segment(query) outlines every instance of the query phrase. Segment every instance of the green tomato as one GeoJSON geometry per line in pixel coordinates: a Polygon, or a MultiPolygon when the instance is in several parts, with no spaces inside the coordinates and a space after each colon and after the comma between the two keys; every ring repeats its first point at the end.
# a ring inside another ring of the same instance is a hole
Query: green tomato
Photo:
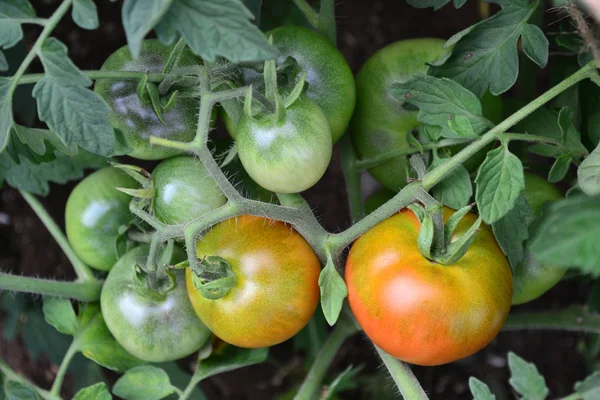
{"type": "Polygon", "coordinates": [[[152,172],[155,193],[153,201],[153,212],[158,219],[167,224],[181,224],[201,216],[222,206],[227,202],[227,198],[221,191],[202,163],[190,156],[178,156],[161,162],[152,172]]]}
{"type": "MultiPolygon", "coordinates": [[[[173,289],[164,294],[154,292],[150,293],[148,288],[137,281],[134,264],[143,265],[149,250],[148,246],[140,246],[129,251],[118,261],[110,272],[104,284],[101,295],[102,314],[110,331],[117,341],[131,354],[145,361],[154,362],[165,362],[183,358],[197,351],[210,338],[210,332],[196,315],[188,298],[184,272],[180,270],[174,271],[176,283],[173,289]]],[[[178,248],[170,262],[176,263],[185,259],[185,253],[178,248]]]]}
{"type": "MultiPolygon", "coordinates": [[[[513,272],[513,295],[512,304],[516,305],[531,301],[539,297],[559,282],[566,273],[566,269],[547,265],[540,265],[533,257],[530,252],[526,250],[523,261],[518,265],[513,272]]],[[[546,181],[542,178],[529,173],[525,173],[525,189],[523,193],[536,218],[540,215],[543,204],[547,202],[556,201],[563,198],[562,194],[551,184],[546,181]]]]}
{"type": "MultiPolygon", "coordinates": [[[[182,153],[178,150],[159,146],[151,146],[148,139],[152,136],[173,140],[188,142],[194,138],[197,124],[197,100],[192,98],[176,98],[175,106],[162,113],[166,124],[160,121],[154,111],[151,104],[145,104],[140,101],[137,91],[138,81],[119,81],[98,79],[93,90],[110,105],[110,123],[116,129],[120,130],[133,150],[129,155],[135,158],[149,160],[155,160],[167,158],[182,153]]],[[[128,46],[124,46],[109,56],[101,68],[102,71],[128,71],[161,72],[170,54],[172,47],[165,46],[159,40],[144,40],[140,56],[136,61],[132,59],[128,46]]],[[[178,66],[191,66],[200,64],[200,60],[187,49],[181,56],[178,66]]]]}
{"type": "Polygon", "coordinates": [[[329,125],[325,116],[318,105],[302,94],[286,111],[285,118],[279,122],[273,114],[256,120],[245,115],[241,117],[238,125],[237,138],[239,156],[245,170],[254,181],[267,190],[282,193],[295,193],[303,191],[311,187],[322,177],[326,170],[332,155],[332,143],[329,125]]]}
{"type": "Polygon", "coordinates": [[[67,238],[76,254],[87,264],[94,268],[106,271],[110,270],[117,260],[117,240],[119,236],[119,227],[128,224],[133,217],[129,210],[129,205],[131,197],[117,190],[116,187],[135,188],[139,186],[135,180],[124,173],[114,168],[104,168],[93,173],[84,179],[73,189],[67,201],[65,213],[65,222],[67,238]]]}
{"type": "MultiPolygon", "coordinates": [[[[405,134],[421,125],[417,118],[417,112],[405,110],[402,106],[402,102],[391,96],[388,90],[392,83],[406,81],[416,74],[428,72],[426,63],[439,59],[446,51],[443,47],[444,41],[440,39],[413,39],[401,41],[388,45],[373,55],[363,66],[356,78],[357,103],[350,127],[353,143],[360,158],[370,158],[394,150],[399,150],[409,147],[405,134]]],[[[368,170],[382,185],[392,191],[397,192],[406,184],[408,166],[407,157],[397,157],[392,160],[368,170]]]]}

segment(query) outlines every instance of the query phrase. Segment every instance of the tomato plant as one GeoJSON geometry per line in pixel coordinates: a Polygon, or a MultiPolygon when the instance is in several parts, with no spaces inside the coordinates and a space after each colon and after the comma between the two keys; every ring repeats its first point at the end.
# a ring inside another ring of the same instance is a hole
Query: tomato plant
{"type": "Polygon", "coordinates": [[[236,346],[252,348],[268,347],[283,342],[296,334],[305,326],[314,314],[319,298],[318,280],[320,269],[319,261],[311,248],[299,234],[283,223],[252,216],[241,216],[223,222],[213,227],[197,244],[198,257],[222,257],[230,266],[236,281],[230,292],[218,300],[205,299],[196,288],[192,271],[188,268],[186,277],[188,292],[192,305],[203,322],[221,339],[236,346]]]}

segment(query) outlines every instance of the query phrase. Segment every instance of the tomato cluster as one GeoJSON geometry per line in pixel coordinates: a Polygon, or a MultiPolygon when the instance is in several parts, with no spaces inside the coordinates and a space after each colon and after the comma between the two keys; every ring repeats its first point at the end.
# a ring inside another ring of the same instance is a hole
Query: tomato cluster
{"type": "MultiPolygon", "coordinates": [[[[72,192],[66,206],[66,233],[75,252],[89,265],[108,274],[101,294],[101,305],[108,328],[123,348],[144,361],[159,362],[174,360],[196,352],[212,333],[225,341],[244,348],[267,347],[287,340],[301,330],[313,316],[319,300],[320,261],[307,241],[287,223],[249,215],[234,217],[213,226],[196,241],[197,260],[187,260],[178,240],[164,265],[156,265],[148,260],[151,250],[147,244],[132,244],[131,230],[150,230],[130,212],[132,198],[161,223],[182,226],[226,205],[229,201],[201,161],[171,148],[149,145],[150,135],[185,142],[193,141],[197,122],[196,99],[169,94],[177,100],[168,104],[149,101],[133,81],[98,80],[95,89],[111,107],[111,122],[132,149],[130,157],[160,161],[150,174],[134,173],[135,168],[104,168],[85,178],[72,192]],[[216,260],[234,277],[230,288],[216,299],[201,290],[207,278],[202,273],[209,260],[216,260]]],[[[255,90],[277,110],[264,106],[254,115],[246,106],[236,121],[221,108],[224,124],[235,142],[239,157],[222,166],[225,174],[241,183],[240,191],[249,198],[272,203],[276,193],[298,193],[311,187],[322,177],[329,164],[333,146],[349,128],[355,150],[362,159],[409,147],[407,136],[421,127],[416,114],[388,93],[389,84],[426,72],[427,65],[445,54],[442,39],[420,39],[400,41],[383,48],[366,62],[355,79],[343,55],[325,38],[303,27],[282,27],[268,33],[280,54],[276,62],[280,92],[267,94],[264,85],[257,84],[255,90]],[[307,83],[289,104],[283,101],[302,78],[307,83]]],[[[423,256],[417,245],[421,222],[413,212],[405,208],[365,233],[354,243],[347,258],[345,276],[350,307],[359,324],[376,345],[400,359],[420,365],[439,365],[471,355],[489,343],[500,330],[512,306],[539,297],[563,277],[565,271],[540,265],[529,255],[512,271],[489,226],[482,226],[465,255],[452,265],[441,265],[423,256]]],[[[133,61],[126,46],[107,58],[104,69],[151,72],[163,72],[173,49],[153,39],[143,43],[140,58],[133,61]]],[[[384,188],[366,201],[366,211],[370,213],[395,195],[408,181],[407,157],[399,156],[369,170],[384,188]]],[[[543,179],[527,174],[524,196],[535,215],[539,215],[542,203],[560,198],[562,194],[543,179]]],[[[484,113],[492,122],[502,119],[502,103],[487,93],[482,99],[484,113]]],[[[467,213],[454,232],[453,240],[464,234],[477,218],[467,213]]],[[[179,66],[196,66],[203,62],[187,50],[179,55],[179,66]]],[[[242,71],[239,85],[255,84],[263,77],[257,71],[242,71]]],[[[233,147],[230,142],[215,141],[215,155],[233,147]]],[[[482,160],[476,155],[467,169],[474,170],[482,160]]],[[[443,211],[446,221],[455,212],[447,207],[443,211]]]]}

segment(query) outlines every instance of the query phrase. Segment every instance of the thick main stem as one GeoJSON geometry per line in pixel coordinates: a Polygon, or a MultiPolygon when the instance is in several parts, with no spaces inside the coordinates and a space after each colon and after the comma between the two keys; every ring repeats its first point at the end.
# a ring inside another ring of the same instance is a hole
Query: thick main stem
{"type": "Polygon", "coordinates": [[[404,363],[375,346],[377,351],[388,370],[396,385],[405,399],[416,400],[428,400],[428,397],[409,367],[404,363]]]}
{"type": "Polygon", "coordinates": [[[0,272],[0,290],[15,291],[51,296],[60,297],[65,297],[86,302],[99,301],[102,287],[102,281],[72,282],[67,282],[28,277],[18,276],[0,272]]]}

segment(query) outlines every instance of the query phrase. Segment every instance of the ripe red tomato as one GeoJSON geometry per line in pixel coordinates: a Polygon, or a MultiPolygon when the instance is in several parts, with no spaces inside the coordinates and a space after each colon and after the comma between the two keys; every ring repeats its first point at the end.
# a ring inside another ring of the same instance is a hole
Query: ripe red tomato
{"type": "MultiPolygon", "coordinates": [[[[487,345],[499,332],[509,312],[512,295],[512,280],[510,267],[488,226],[482,226],[469,250],[456,264],[450,265],[437,264],[423,257],[417,247],[417,237],[421,224],[411,210],[403,209],[397,214],[375,226],[355,242],[347,259],[345,277],[349,293],[348,297],[351,308],[359,323],[370,339],[383,350],[404,361],[414,364],[428,366],[444,364],[469,356],[487,345]]],[[[457,238],[476,221],[476,215],[467,214],[454,233],[457,238]]],[[[453,214],[453,209],[444,208],[444,219],[453,214]]]]}
{"type": "Polygon", "coordinates": [[[318,281],[321,263],[305,239],[285,223],[255,216],[243,216],[227,220],[216,225],[197,242],[198,257],[219,256],[228,261],[237,280],[236,286],[225,296],[216,300],[210,300],[203,297],[194,285],[190,268],[186,269],[186,280],[189,297],[196,312],[204,324],[220,339],[240,347],[257,348],[272,346],[290,338],[300,331],[311,319],[316,309],[319,297],[318,281]]]}

